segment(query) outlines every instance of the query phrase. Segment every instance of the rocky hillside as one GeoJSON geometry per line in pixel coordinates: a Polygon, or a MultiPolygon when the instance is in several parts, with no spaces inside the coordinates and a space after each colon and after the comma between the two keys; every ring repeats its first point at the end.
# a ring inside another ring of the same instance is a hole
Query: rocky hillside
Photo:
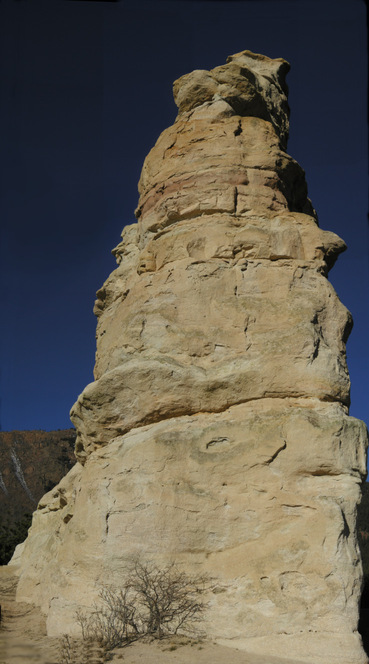
{"type": "Polygon", "coordinates": [[[22,534],[29,524],[26,516],[34,511],[41,496],[58,483],[75,462],[74,452],[75,436],[74,429],[53,431],[22,431],[0,432],[0,553],[8,557],[14,545],[22,538],[22,534]]]}

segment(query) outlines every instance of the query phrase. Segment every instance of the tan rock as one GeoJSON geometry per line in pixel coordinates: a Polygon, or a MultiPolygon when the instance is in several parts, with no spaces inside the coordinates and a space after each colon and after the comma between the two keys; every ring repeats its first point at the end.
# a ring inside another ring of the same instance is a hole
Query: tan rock
{"type": "Polygon", "coordinates": [[[360,645],[354,633],[357,621],[357,600],[351,589],[359,590],[361,575],[356,541],[347,534],[355,529],[355,507],[360,491],[360,475],[365,472],[365,425],[347,416],[339,404],[325,404],[317,399],[268,398],[234,406],[221,413],[177,417],[134,430],[92,453],[83,468],[78,464],[55,490],[43,498],[22,554],[28,564],[19,581],[18,592],[26,601],[40,603],[48,616],[49,634],[54,635],[72,627],[76,602],[88,604],[95,596],[97,583],[119,583],[124,562],[136,553],[162,561],[177,559],[190,571],[205,570],[216,579],[205,626],[210,637],[262,653],[261,642],[270,653],[282,656],[287,634],[308,645],[310,629],[321,646],[348,631],[350,648],[360,645]]]}
{"type": "Polygon", "coordinates": [[[180,220],[197,217],[199,224],[206,215],[225,213],[234,216],[248,215],[253,216],[288,210],[311,213],[312,209],[308,200],[304,173],[300,166],[280,148],[279,138],[270,123],[259,118],[234,116],[219,119],[216,115],[210,122],[201,107],[189,115],[180,115],[174,125],[163,132],[145,160],[139,184],[140,200],[136,213],[139,220],[141,243],[148,237],[148,233],[156,232],[180,220]]]}
{"type": "Polygon", "coordinates": [[[160,564],[176,559],[189,572],[206,571],[214,581],[205,622],[207,636],[221,643],[265,656],[289,657],[312,664],[358,664],[366,662],[357,629],[362,570],[356,537],[356,508],[366,467],[367,434],[364,424],[348,416],[349,384],[344,346],[351,328],[351,317],[327,279],[327,272],[346,245],[333,233],[320,230],[307,193],[303,169],[284,151],[289,126],[285,79],[288,63],[245,52],[230,57],[227,64],[207,72],[198,70],[176,81],[173,89],[180,111],[174,125],[163,132],[146,159],[139,184],[138,223],[125,228],[114,253],[119,265],[98,292],[95,310],[98,317],[95,381],[85,388],[70,412],[77,429],[77,464],[54,490],[41,499],[28,539],[12,561],[19,566],[18,598],[42,606],[51,635],[77,630],[74,615],[79,606],[92,606],[101,584],[121,584],[125,564],[137,553],[160,564]]]}
{"type": "Polygon", "coordinates": [[[221,101],[227,105],[233,112],[240,116],[252,116],[261,118],[270,121],[279,134],[285,149],[287,143],[289,124],[288,120],[289,114],[285,77],[289,70],[289,64],[283,59],[272,60],[265,56],[253,54],[249,51],[244,51],[227,58],[227,64],[215,68],[209,72],[205,70],[196,70],[175,81],[173,86],[174,98],[180,113],[191,111],[205,103],[221,101]]]}

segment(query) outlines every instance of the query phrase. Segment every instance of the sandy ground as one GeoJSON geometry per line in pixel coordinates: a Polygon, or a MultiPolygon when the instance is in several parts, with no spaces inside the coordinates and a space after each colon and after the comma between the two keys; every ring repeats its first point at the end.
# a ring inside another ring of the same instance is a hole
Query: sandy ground
{"type": "Polygon", "coordinates": [[[201,643],[195,641],[187,643],[181,643],[180,639],[177,641],[173,639],[169,641],[160,643],[156,641],[151,644],[136,644],[120,651],[116,650],[112,662],[116,664],[124,661],[125,664],[304,664],[289,660],[272,657],[267,657],[245,653],[245,652],[205,642],[201,643]]]}
{"type": "Polygon", "coordinates": [[[39,609],[31,605],[15,602],[16,578],[8,567],[0,567],[0,602],[2,609],[2,620],[0,626],[0,664],[24,664],[34,662],[38,664],[102,664],[106,661],[116,664],[185,664],[300,664],[294,660],[254,655],[200,640],[190,640],[183,637],[174,637],[160,641],[138,642],[113,652],[108,660],[104,660],[102,653],[98,647],[87,648],[77,641],[50,638],[46,636],[45,620],[39,609]]]}
{"type": "Polygon", "coordinates": [[[16,578],[6,566],[0,568],[0,603],[2,611],[2,619],[0,625],[0,664],[15,664],[29,662],[38,662],[42,664],[58,662],[55,658],[58,645],[57,640],[48,639],[46,633],[45,620],[40,611],[31,605],[15,602],[16,578]]]}

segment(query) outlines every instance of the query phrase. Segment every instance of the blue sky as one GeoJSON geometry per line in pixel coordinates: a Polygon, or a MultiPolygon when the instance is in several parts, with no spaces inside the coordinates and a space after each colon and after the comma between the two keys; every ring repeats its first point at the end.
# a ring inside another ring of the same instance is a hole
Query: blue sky
{"type": "Polygon", "coordinates": [[[168,0],[104,2],[71,0],[3,0],[0,4],[2,154],[1,195],[1,429],[53,429],[70,427],[69,409],[86,384],[92,380],[95,346],[95,321],[92,311],[96,291],[116,265],[110,251],[119,241],[123,226],[134,221],[133,211],[137,204],[137,185],[143,160],[162,130],[174,121],[176,111],[171,92],[173,80],[194,69],[208,69],[224,63],[228,55],[245,49],[288,60],[292,67],[287,79],[290,90],[291,124],[288,151],[306,171],[309,192],[322,228],[338,233],[349,246],[331,272],[331,281],[354,318],[354,329],[348,343],[348,358],[352,384],[352,415],[369,422],[368,384],[369,366],[368,333],[369,326],[368,213],[366,6],[363,0],[271,0],[215,1],[168,0]]]}

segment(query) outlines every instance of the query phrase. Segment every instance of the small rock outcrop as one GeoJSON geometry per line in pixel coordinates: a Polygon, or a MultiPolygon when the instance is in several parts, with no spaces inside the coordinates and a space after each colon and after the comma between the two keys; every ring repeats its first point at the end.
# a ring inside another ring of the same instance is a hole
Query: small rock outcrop
{"type": "Polygon", "coordinates": [[[174,96],[180,112],[172,126],[163,132],[145,160],[139,185],[138,222],[123,229],[121,242],[114,251],[119,266],[98,292],[95,310],[98,317],[95,381],[86,387],[70,411],[77,430],[76,464],[55,489],[41,498],[28,539],[12,559],[19,567],[18,599],[39,604],[47,615],[49,633],[74,632],[76,607],[92,605],[102,583],[119,584],[125,562],[138,553],[158,564],[176,560],[190,572],[207,572],[214,580],[204,627],[209,636],[224,645],[316,664],[363,664],[366,660],[357,630],[362,571],[356,536],[356,509],[366,468],[367,431],[363,423],[348,416],[349,384],[344,346],[351,328],[351,317],[326,277],[345,244],[336,234],[321,230],[307,193],[304,171],[286,152],[289,113],[285,80],[289,63],[244,51],[211,71],[196,70],[174,82],[174,96]]]}

